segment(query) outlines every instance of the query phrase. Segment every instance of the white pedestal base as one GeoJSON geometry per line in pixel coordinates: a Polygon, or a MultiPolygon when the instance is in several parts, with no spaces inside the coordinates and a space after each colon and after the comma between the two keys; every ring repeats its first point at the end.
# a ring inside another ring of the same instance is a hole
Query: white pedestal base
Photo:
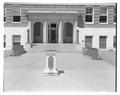
{"type": "Polygon", "coordinates": [[[45,68],[43,71],[44,74],[49,75],[58,75],[58,71],[55,69],[53,69],[45,68]]]}

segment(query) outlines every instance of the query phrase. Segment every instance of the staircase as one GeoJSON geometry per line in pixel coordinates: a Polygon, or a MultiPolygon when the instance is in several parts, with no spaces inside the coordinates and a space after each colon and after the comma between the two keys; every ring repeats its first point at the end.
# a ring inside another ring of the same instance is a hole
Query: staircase
{"type": "Polygon", "coordinates": [[[50,43],[44,44],[36,44],[34,43],[32,47],[32,49],[31,47],[28,51],[27,49],[27,52],[46,52],[52,50],[52,51],[61,52],[81,52],[81,45],[79,44],[58,44],[54,43],[56,44],[50,44],[52,43],[48,44],[50,43]]]}

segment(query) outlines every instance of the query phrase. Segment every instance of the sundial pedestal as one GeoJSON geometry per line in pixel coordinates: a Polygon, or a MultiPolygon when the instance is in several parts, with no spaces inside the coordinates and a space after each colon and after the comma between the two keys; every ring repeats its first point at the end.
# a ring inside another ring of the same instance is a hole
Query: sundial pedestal
{"type": "Polygon", "coordinates": [[[58,72],[56,68],[56,53],[54,52],[47,52],[46,57],[46,63],[44,71],[43,69],[44,74],[49,75],[58,75],[58,72]]]}

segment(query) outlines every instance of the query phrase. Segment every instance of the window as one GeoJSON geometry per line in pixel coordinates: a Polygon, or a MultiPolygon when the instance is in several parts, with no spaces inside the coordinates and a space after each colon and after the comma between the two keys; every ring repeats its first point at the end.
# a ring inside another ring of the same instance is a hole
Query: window
{"type": "Polygon", "coordinates": [[[93,36],[85,36],[85,47],[92,47],[92,40],[93,36]]]}
{"type": "Polygon", "coordinates": [[[13,16],[13,22],[20,22],[20,16],[13,16]]]}
{"type": "Polygon", "coordinates": [[[22,43],[20,41],[21,39],[20,35],[13,35],[13,46],[20,45],[22,43]]]}
{"type": "Polygon", "coordinates": [[[4,8],[4,19],[3,17],[5,23],[6,21],[6,10],[4,8]]]}
{"type": "Polygon", "coordinates": [[[113,48],[116,48],[117,45],[116,36],[113,36],[113,48]]]}
{"type": "Polygon", "coordinates": [[[100,11],[99,23],[107,23],[107,8],[106,7],[102,7],[101,6],[100,11]]]}
{"type": "Polygon", "coordinates": [[[107,36],[100,36],[99,43],[99,48],[102,49],[106,49],[106,40],[107,36]]]}
{"type": "Polygon", "coordinates": [[[4,38],[3,47],[6,48],[6,35],[4,35],[4,38]]]}
{"type": "Polygon", "coordinates": [[[115,6],[114,11],[114,21],[112,22],[116,23],[117,21],[117,8],[115,6]]]}
{"type": "Polygon", "coordinates": [[[86,7],[86,11],[85,22],[89,23],[93,22],[93,8],[91,7],[87,8],[86,7]]]}

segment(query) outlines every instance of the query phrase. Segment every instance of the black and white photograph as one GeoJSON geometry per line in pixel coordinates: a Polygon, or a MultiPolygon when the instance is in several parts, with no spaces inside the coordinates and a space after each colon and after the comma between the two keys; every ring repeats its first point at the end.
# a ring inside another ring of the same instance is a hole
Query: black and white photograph
{"type": "Polygon", "coordinates": [[[117,2],[103,3],[105,2],[97,3],[54,3],[26,2],[4,2],[3,5],[3,36],[3,72],[3,92],[75,92],[73,91],[82,92],[117,92],[117,2]]]}

